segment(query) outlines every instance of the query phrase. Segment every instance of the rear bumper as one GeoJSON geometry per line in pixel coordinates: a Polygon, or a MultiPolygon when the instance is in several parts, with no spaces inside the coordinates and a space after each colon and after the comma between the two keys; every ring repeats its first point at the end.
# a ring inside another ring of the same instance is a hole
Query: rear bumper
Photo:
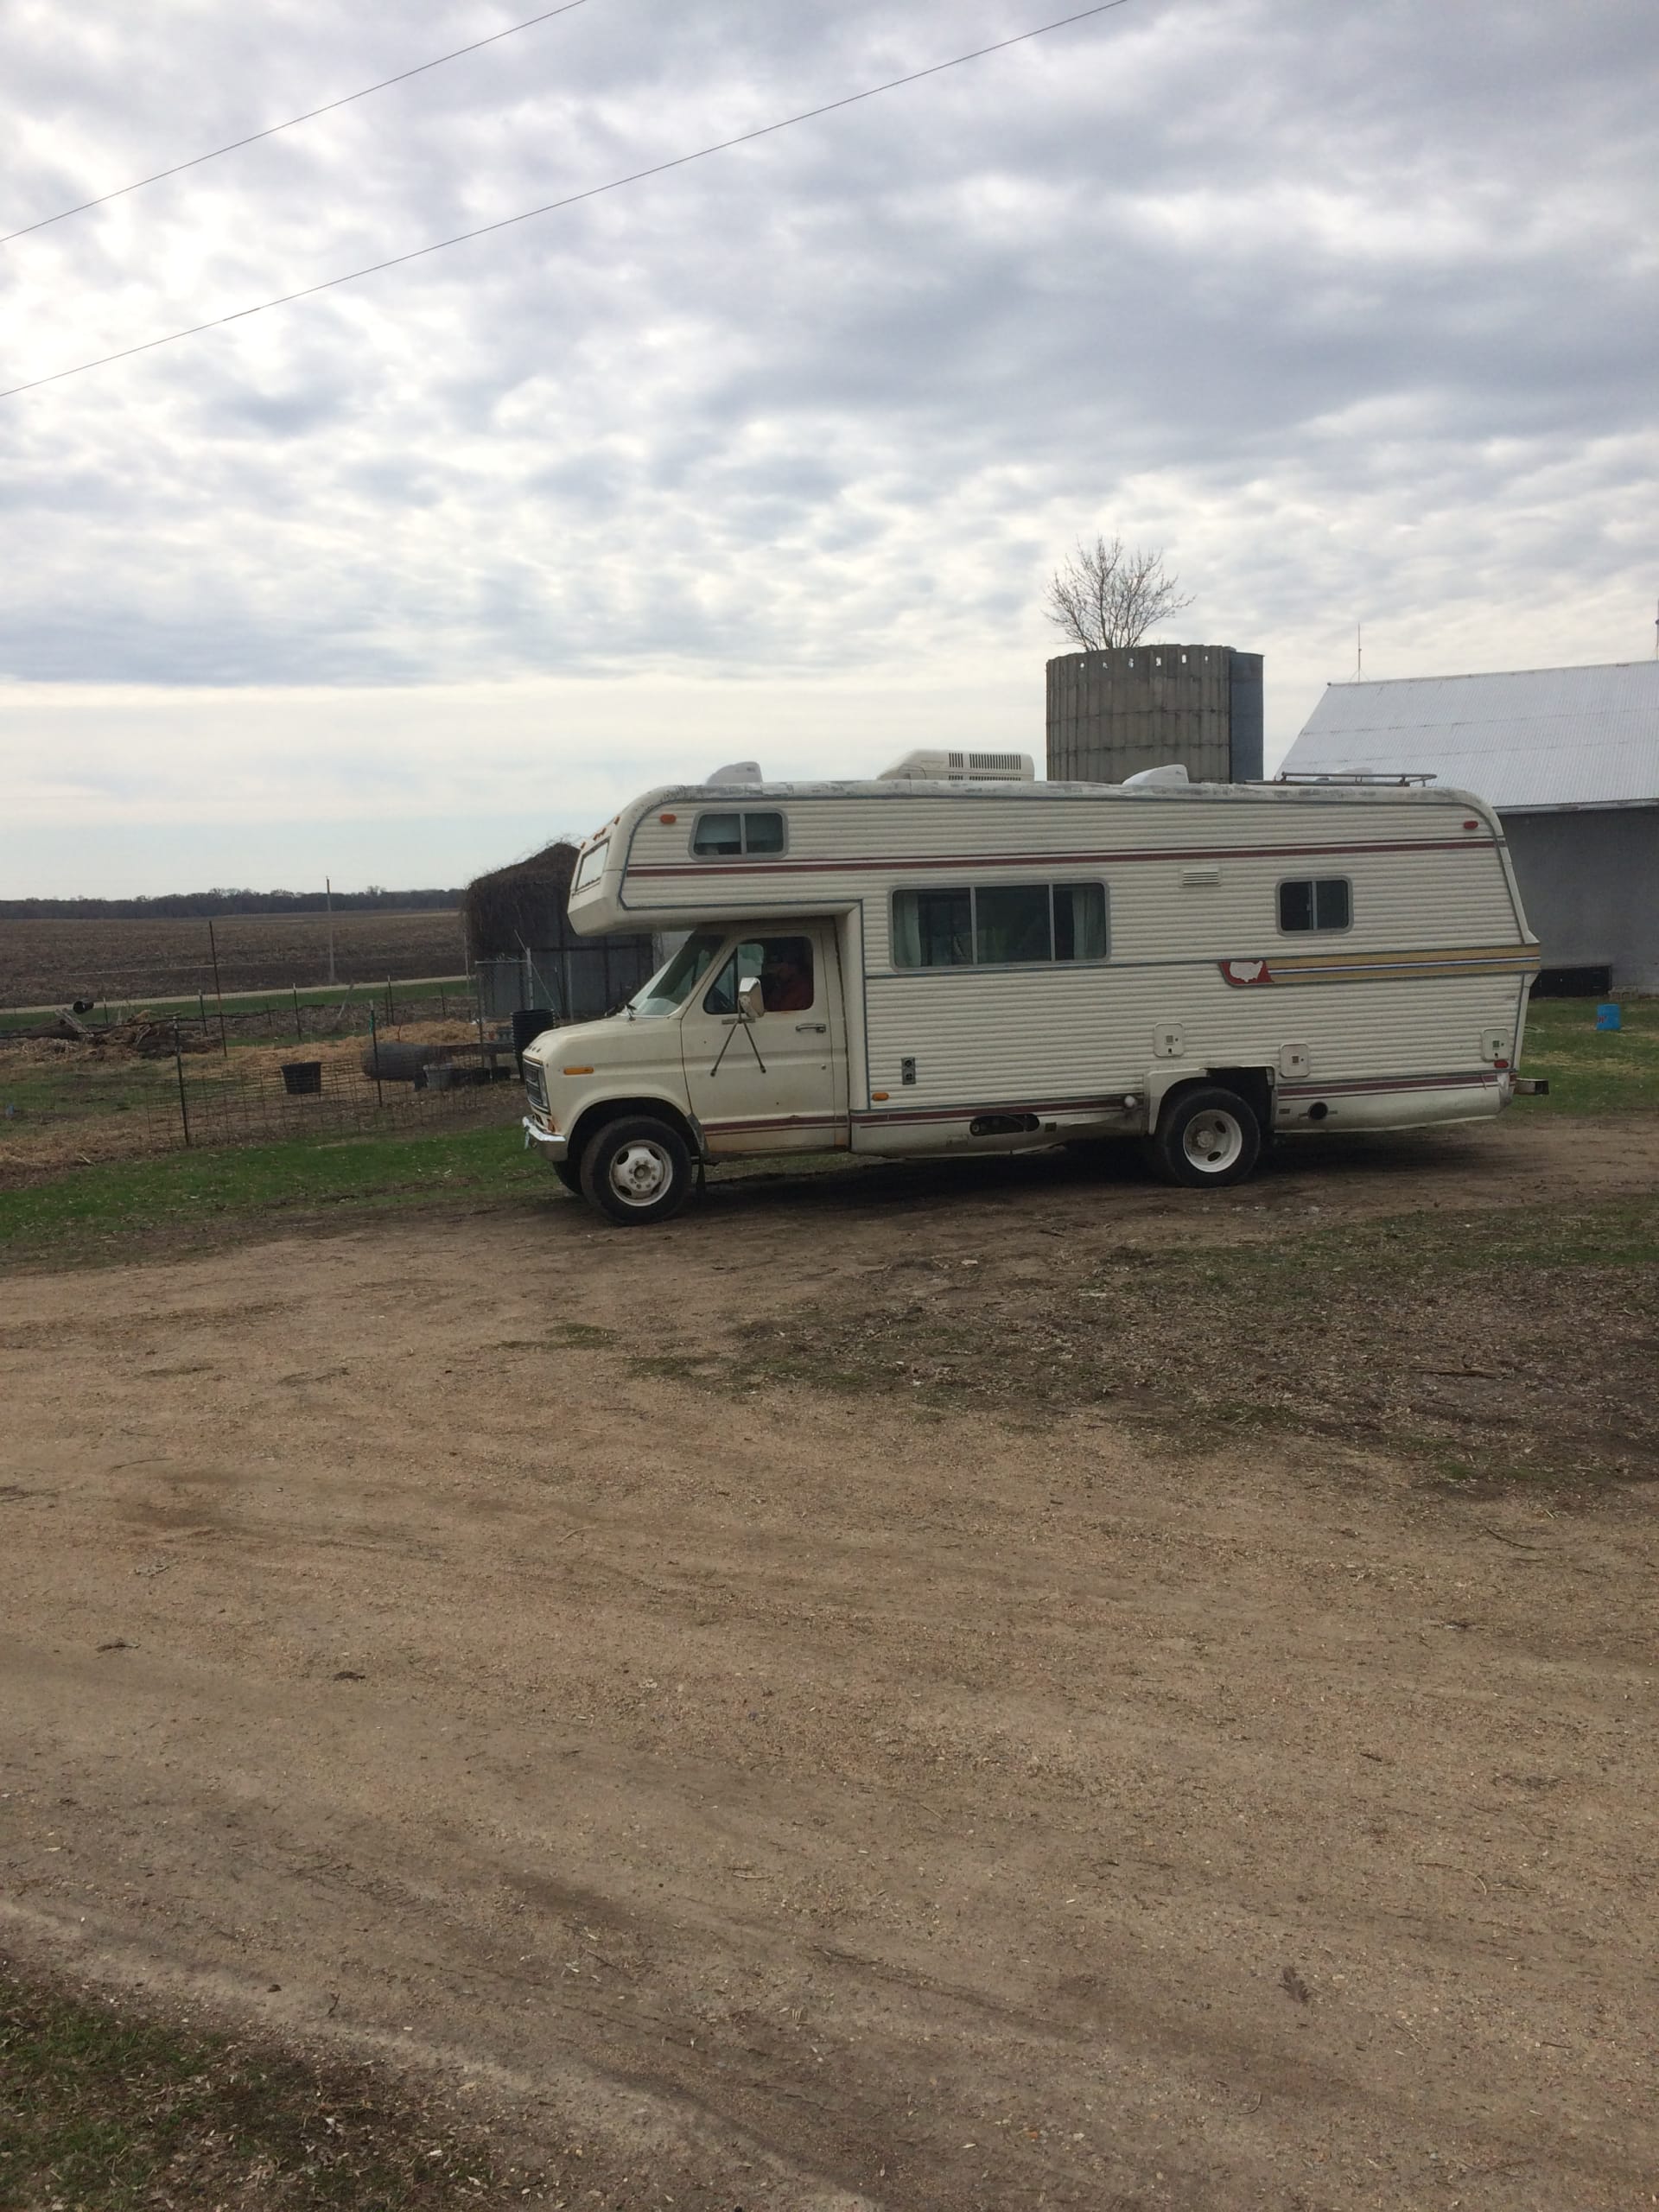
{"type": "Polygon", "coordinates": [[[547,1130],[531,1117],[524,1116],[522,1125],[525,1133],[524,1142],[527,1148],[532,1142],[541,1147],[548,1157],[554,1161],[563,1161],[568,1156],[568,1141],[564,1136],[547,1130]]]}

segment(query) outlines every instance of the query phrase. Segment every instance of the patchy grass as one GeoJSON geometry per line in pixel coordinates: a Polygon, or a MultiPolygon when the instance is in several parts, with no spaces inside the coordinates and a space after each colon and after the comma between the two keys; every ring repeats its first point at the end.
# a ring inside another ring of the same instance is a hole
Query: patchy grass
{"type": "Polygon", "coordinates": [[[804,1306],[738,1326],[715,1344],[664,1344],[638,1369],[728,1391],[785,1387],[890,1392],[918,1407],[977,1408],[1039,1425],[1093,1408],[1141,1424],[1177,1446],[1196,1449],[1253,1433],[1296,1433],[1317,1454],[1320,1441],[1408,1454],[1459,1482],[1522,1478],[1563,1483],[1659,1477],[1659,1196],[1570,1208],[1413,1213],[1287,1236],[1281,1226],[1227,1248],[1124,1243],[1103,1262],[1070,1264],[1063,1244],[1040,1283],[993,1256],[971,1269],[910,1258],[861,1280],[857,1301],[804,1306]]]}
{"type": "Polygon", "coordinates": [[[613,1343],[618,1332],[608,1327],[576,1321],[567,1320],[550,1323],[544,1342],[549,1344],[574,1348],[594,1348],[613,1343]]]}
{"type": "Polygon", "coordinates": [[[1516,1111],[1580,1115],[1659,1110],[1659,997],[1621,1000],[1624,1027],[1619,1032],[1602,1033],[1594,1029],[1596,1001],[1534,999],[1529,1012],[1522,1065],[1526,1075],[1547,1077],[1552,1087],[1548,1098],[1516,1101],[1516,1111]]]}
{"type": "Polygon", "coordinates": [[[179,2026],[107,1998],[59,1989],[0,1960],[0,2205],[64,2212],[153,2212],[153,2207],[201,2207],[225,2212],[433,2212],[461,2204],[546,2202],[539,2177],[500,2166],[483,2143],[461,2134],[416,2100],[395,2094],[364,2069],[318,2065],[221,2035],[179,2026]]]}
{"type": "Polygon", "coordinates": [[[268,1230],[310,1218],[340,1219],[474,1201],[499,1203],[558,1192],[543,1164],[525,1155],[518,1128],[493,1125],[404,1137],[353,1137],[327,1142],[303,1140],[248,1147],[193,1151],[99,1165],[0,1192],[0,1262],[130,1259],[146,1243],[216,1243],[257,1225],[268,1230]]]}

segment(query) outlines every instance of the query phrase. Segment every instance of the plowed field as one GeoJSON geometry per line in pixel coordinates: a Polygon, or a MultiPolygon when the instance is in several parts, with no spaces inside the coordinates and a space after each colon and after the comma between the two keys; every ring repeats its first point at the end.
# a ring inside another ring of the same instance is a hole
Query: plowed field
{"type": "MultiPolygon", "coordinates": [[[[80,997],[102,1002],[124,1002],[147,996],[181,996],[214,989],[207,921],[194,918],[0,921],[0,1007],[62,1004],[80,997]]],[[[466,961],[459,915],[453,911],[347,911],[334,916],[336,973],[340,981],[369,982],[460,973],[466,961]]],[[[226,993],[321,985],[328,980],[328,918],[322,913],[230,915],[214,919],[220,983],[226,993]]]]}

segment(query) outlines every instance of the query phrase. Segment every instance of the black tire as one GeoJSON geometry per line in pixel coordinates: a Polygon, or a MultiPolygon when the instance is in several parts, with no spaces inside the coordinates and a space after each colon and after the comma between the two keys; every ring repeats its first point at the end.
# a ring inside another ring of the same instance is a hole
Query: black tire
{"type": "Polygon", "coordinates": [[[1255,1170],[1262,1152],[1262,1133],[1255,1109],[1240,1095],[1220,1085],[1204,1085],[1180,1093],[1165,1105],[1147,1149],[1157,1171],[1172,1184],[1197,1188],[1224,1187],[1243,1181],[1255,1170]]]}
{"type": "Polygon", "coordinates": [[[586,1147],[581,1166],[581,1189],[588,1202],[619,1225],[640,1226],[664,1222],[679,1211],[690,1196],[694,1179],[693,1161],[683,1139],[670,1123],[652,1116],[629,1116],[604,1124],[586,1147]]]}
{"type": "Polygon", "coordinates": [[[581,1196],[582,1188],[579,1166],[567,1160],[551,1163],[556,1175],[566,1190],[575,1195],[581,1196]]]}

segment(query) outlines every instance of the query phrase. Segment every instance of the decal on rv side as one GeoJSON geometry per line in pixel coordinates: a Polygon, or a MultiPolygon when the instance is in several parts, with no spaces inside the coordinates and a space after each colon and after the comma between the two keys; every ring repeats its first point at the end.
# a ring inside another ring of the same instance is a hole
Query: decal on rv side
{"type": "Polygon", "coordinates": [[[1484,975],[1532,975],[1541,964],[1537,945],[1510,945],[1361,953],[1347,950],[1336,953],[1275,955],[1271,961],[1262,958],[1229,958],[1217,963],[1224,981],[1231,988],[1442,978],[1484,975]]]}

